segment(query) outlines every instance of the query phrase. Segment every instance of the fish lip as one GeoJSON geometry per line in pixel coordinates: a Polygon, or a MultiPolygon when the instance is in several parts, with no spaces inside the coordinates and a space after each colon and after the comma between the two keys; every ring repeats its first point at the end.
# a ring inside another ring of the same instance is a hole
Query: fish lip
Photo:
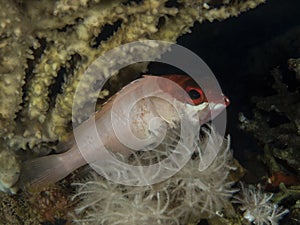
{"type": "Polygon", "coordinates": [[[209,103],[207,108],[202,112],[206,114],[201,119],[200,123],[204,124],[214,119],[225,110],[227,105],[223,103],[211,103],[213,102],[209,103]]]}
{"type": "Polygon", "coordinates": [[[220,103],[212,102],[205,102],[200,105],[194,105],[186,104],[187,109],[192,109],[189,111],[193,112],[197,112],[198,114],[198,119],[200,124],[204,124],[214,119],[225,110],[228,105],[228,102],[218,102],[220,103]]]}
{"type": "Polygon", "coordinates": [[[226,95],[222,94],[223,99],[224,101],[225,107],[228,107],[230,104],[230,100],[226,95]]]}
{"type": "Polygon", "coordinates": [[[210,103],[209,106],[211,113],[211,120],[213,120],[215,118],[226,109],[226,104],[222,103],[210,103]]]}

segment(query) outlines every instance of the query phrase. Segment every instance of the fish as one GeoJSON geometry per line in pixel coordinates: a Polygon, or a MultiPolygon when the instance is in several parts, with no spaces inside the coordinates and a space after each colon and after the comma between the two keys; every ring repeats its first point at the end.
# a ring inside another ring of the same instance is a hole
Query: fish
{"type": "Polygon", "coordinates": [[[102,105],[101,109],[84,122],[74,129],[77,139],[73,137],[66,146],[70,146],[68,150],[59,154],[53,154],[25,161],[22,165],[20,180],[20,185],[22,188],[31,187],[41,187],[58,182],[80,167],[98,160],[106,160],[107,156],[105,153],[104,148],[114,153],[120,154],[127,158],[132,153],[132,149],[137,150],[143,150],[155,145],[161,141],[162,133],[165,127],[172,128],[177,126],[180,119],[180,111],[189,115],[197,114],[197,123],[204,124],[224,110],[229,104],[229,99],[222,93],[216,92],[215,94],[217,101],[209,102],[202,88],[190,77],[185,75],[170,74],[160,76],[146,75],[130,83],[123,88],[102,105]],[[97,134],[100,136],[101,143],[99,143],[97,134]],[[97,130],[92,129],[94,123],[97,130]]]}

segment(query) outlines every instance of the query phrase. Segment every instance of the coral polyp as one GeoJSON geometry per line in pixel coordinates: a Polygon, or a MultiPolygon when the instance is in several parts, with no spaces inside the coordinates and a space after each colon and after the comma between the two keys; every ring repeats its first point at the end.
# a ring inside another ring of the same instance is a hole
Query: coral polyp
{"type": "Polygon", "coordinates": [[[217,212],[222,210],[226,204],[230,204],[230,198],[237,190],[232,187],[234,182],[230,181],[228,178],[230,171],[234,170],[232,153],[227,142],[212,130],[206,133],[203,141],[198,140],[195,155],[176,175],[162,182],[153,185],[139,187],[135,186],[128,186],[117,184],[107,180],[96,174],[91,175],[91,178],[80,183],[76,183],[77,189],[77,193],[73,198],[79,200],[80,202],[76,210],[77,215],[75,221],[79,224],[97,224],[101,225],[112,224],[183,224],[196,223],[202,218],[208,218],[216,216],[217,212]],[[201,152],[205,146],[212,148],[221,148],[213,162],[204,171],[199,171],[201,152]]]}
{"type": "Polygon", "coordinates": [[[246,187],[241,183],[241,190],[240,197],[237,197],[237,203],[241,204],[240,209],[244,212],[243,216],[250,222],[252,222],[256,225],[278,225],[280,220],[283,216],[289,212],[290,210],[284,209],[271,201],[273,194],[265,193],[261,190],[256,188],[252,185],[246,187]]]}

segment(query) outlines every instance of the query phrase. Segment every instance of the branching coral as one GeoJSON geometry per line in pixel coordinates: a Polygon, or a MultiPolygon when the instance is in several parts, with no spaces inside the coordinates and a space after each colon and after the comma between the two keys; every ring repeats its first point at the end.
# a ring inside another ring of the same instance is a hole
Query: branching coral
{"type": "MultiPolygon", "coordinates": [[[[7,1],[1,0],[0,18],[0,136],[4,148],[12,149],[20,153],[19,149],[30,150],[26,152],[42,155],[48,154],[55,143],[66,140],[68,131],[72,116],[72,106],[74,94],[78,83],[87,67],[99,56],[122,44],[143,39],[156,39],[176,42],[177,37],[189,31],[196,20],[200,22],[226,19],[231,16],[235,16],[264,2],[265,0],[221,1],[216,4],[212,1],[202,0],[183,0],[176,2],[161,0],[130,1],[120,0],[107,1],[93,0],[82,0],[78,1],[60,0],[7,1]],[[108,30],[113,31],[111,35],[104,35],[108,30]]],[[[120,75],[117,79],[118,85],[122,87],[122,81],[135,79],[131,68],[120,71],[120,75]]],[[[131,67],[139,70],[145,70],[145,64],[131,67]]],[[[107,95],[107,90],[100,96],[107,95]]],[[[83,94],[82,98],[90,97],[83,94]]],[[[116,91],[112,87],[109,91],[116,91]]]]}
{"type": "Polygon", "coordinates": [[[278,163],[277,158],[285,162],[294,172],[299,174],[300,168],[299,160],[296,160],[300,157],[299,154],[300,138],[299,134],[300,102],[299,93],[297,89],[294,91],[290,91],[287,85],[283,81],[282,75],[279,69],[274,69],[272,72],[274,79],[273,87],[277,94],[265,97],[255,97],[254,100],[258,109],[254,113],[254,118],[252,121],[248,120],[243,120],[241,127],[246,130],[252,132],[255,136],[264,146],[265,157],[267,158],[266,163],[270,169],[270,173],[272,174],[281,170],[278,163]]]}
{"type": "Polygon", "coordinates": [[[26,143],[30,143],[32,147],[42,141],[52,141],[62,138],[68,123],[71,119],[71,112],[72,98],[78,81],[83,72],[92,61],[105,52],[124,43],[145,38],[156,38],[164,40],[175,41],[178,36],[188,31],[195,21],[222,19],[254,7],[263,1],[248,1],[237,4],[225,4],[221,7],[208,9],[203,6],[203,1],[194,1],[192,6],[189,1],[182,1],[179,8],[165,6],[166,1],[144,1],[139,4],[132,2],[123,5],[121,1],[102,2],[96,1],[81,1],[72,4],[68,1],[35,1],[18,3],[12,2],[0,3],[6,5],[6,9],[3,15],[1,34],[1,52],[4,56],[2,63],[3,67],[2,76],[3,92],[0,103],[5,104],[0,110],[8,110],[1,113],[2,117],[1,122],[13,121],[19,111],[18,129],[9,126],[12,130],[4,132],[1,136],[6,139],[10,136],[8,143],[24,148],[26,143]],[[120,20],[122,25],[113,35],[106,40],[101,40],[101,44],[95,42],[97,37],[105,25],[114,23],[120,20]],[[55,94],[55,90],[51,90],[56,82],[56,77],[61,76],[63,72],[65,79],[62,85],[61,93],[55,94]],[[8,97],[6,91],[13,89],[18,91],[18,96],[8,97]],[[158,27],[159,18],[165,18],[165,23],[158,27]],[[7,53],[17,54],[15,49],[20,49],[20,54],[13,57],[7,53]],[[13,71],[20,76],[16,81],[13,71]],[[8,104],[7,100],[17,102],[14,104],[8,104]],[[13,47],[13,43],[21,45],[20,47],[13,47]],[[21,135],[18,139],[12,135],[21,135]],[[22,94],[25,98],[22,105],[22,94]],[[29,127],[28,120],[32,120],[29,127]],[[28,78],[25,80],[25,72],[28,78]]]}
{"type": "Polygon", "coordinates": [[[19,178],[20,171],[20,167],[18,163],[17,157],[7,150],[5,150],[1,152],[0,157],[0,168],[1,166],[0,174],[0,181],[1,179],[0,187],[0,191],[2,191],[12,193],[16,193],[17,189],[15,185],[19,178]]]}
{"type": "Polygon", "coordinates": [[[81,201],[76,210],[77,215],[75,221],[81,224],[183,224],[196,223],[202,218],[207,218],[216,216],[217,211],[221,211],[225,205],[230,204],[229,199],[236,190],[232,188],[233,182],[228,179],[229,172],[235,168],[232,165],[232,155],[228,144],[213,131],[207,132],[201,146],[198,141],[198,147],[193,158],[174,176],[160,183],[149,186],[136,187],[134,186],[126,186],[114,183],[94,174],[91,178],[80,183],[76,183],[77,189],[77,193],[73,198],[81,201]],[[201,152],[207,145],[210,148],[219,148],[221,144],[221,149],[215,160],[204,171],[199,171],[201,152]]]}
{"type": "MultiPolygon", "coordinates": [[[[77,1],[65,0],[14,0],[10,1],[0,0],[0,156],[0,190],[8,192],[16,191],[14,184],[18,177],[20,170],[15,152],[25,158],[32,157],[32,154],[45,155],[50,153],[52,147],[59,142],[64,142],[67,138],[72,116],[72,106],[75,90],[86,69],[94,60],[108,51],[122,44],[143,39],[157,39],[175,42],[178,37],[188,32],[195,22],[222,20],[254,8],[265,0],[219,1],[201,0],[182,0],[178,1],[156,0],[131,1],[119,0],[81,0],[77,1]],[[108,26],[110,34],[106,35],[108,26]]],[[[120,197],[113,199],[125,202],[119,211],[120,204],[105,205],[101,202],[92,202],[97,199],[88,198],[82,203],[86,206],[80,210],[85,212],[88,219],[94,218],[105,223],[122,211],[131,210],[135,217],[127,217],[129,224],[140,215],[151,212],[153,216],[148,218],[149,225],[152,219],[158,223],[176,223],[190,219],[184,213],[176,217],[177,212],[184,209],[192,212],[193,220],[197,220],[199,212],[193,211],[193,206],[200,208],[203,213],[210,214],[216,209],[220,209],[231,193],[231,183],[224,179],[228,174],[227,159],[232,156],[227,151],[221,164],[226,167],[217,180],[210,180],[210,176],[206,176],[207,181],[193,181],[195,176],[205,176],[199,171],[194,174],[187,170],[181,176],[189,175],[191,179],[173,180],[170,190],[159,186],[151,187],[146,193],[135,188],[116,186],[105,196],[98,187],[92,188],[93,183],[81,184],[80,197],[85,197],[85,190],[91,188],[97,196],[107,197],[113,194],[120,197]],[[181,192],[188,196],[192,193],[202,193],[196,203],[191,197],[189,201],[175,200],[173,196],[177,195],[181,192]],[[101,209],[105,210],[118,209],[103,217],[94,215],[97,208],[101,209]],[[180,182],[182,189],[174,188],[180,182]],[[130,200],[134,200],[135,205],[130,208],[131,204],[130,200]],[[180,208],[181,203],[189,208],[180,208]],[[206,194],[212,198],[206,198],[206,194]]],[[[17,204],[13,197],[1,197],[2,210],[1,222],[8,224],[37,224],[34,214],[26,215],[23,204],[17,204]]],[[[145,64],[138,64],[119,71],[118,76],[111,79],[109,89],[102,92],[100,98],[117,89],[136,76],[134,71],[146,70],[145,64]]],[[[61,206],[51,202],[40,207],[49,207],[50,217],[57,216],[53,210],[61,206]]],[[[99,178],[94,183],[110,188],[109,184],[99,178]]],[[[190,161],[191,170],[197,171],[197,161],[190,161]]],[[[57,198],[61,195],[51,195],[45,197],[46,201],[51,197],[57,198]]],[[[65,202],[63,198],[62,208],[65,202]]]]}
{"type": "MultiPolygon", "coordinates": [[[[1,128],[0,137],[5,145],[16,150],[23,149],[35,150],[40,154],[46,154],[50,151],[41,146],[47,146],[56,141],[65,140],[71,117],[73,97],[78,83],[88,65],[99,56],[111,49],[125,43],[142,39],[155,39],[171,41],[176,41],[177,37],[187,32],[194,22],[207,20],[224,19],[255,7],[265,1],[261,0],[250,0],[238,2],[224,1],[216,6],[208,1],[199,0],[195,1],[182,0],[170,7],[167,1],[145,0],[140,2],[116,0],[112,1],[69,1],[65,0],[55,1],[5,1],[1,0],[0,53],[1,57],[0,84],[0,124],[1,128]],[[118,25],[117,30],[109,37],[101,37],[102,33],[108,25],[118,25]]],[[[133,79],[127,76],[127,80],[133,79]]]]}
{"type": "MultiPolygon", "coordinates": [[[[299,133],[300,109],[299,80],[298,68],[299,64],[299,59],[291,59],[288,61],[290,69],[296,72],[296,77],[293,73],[283,72],[277,68],[272,71],[274,82],[272,86],[276,92],[272,95],[264,97],[258,97],[254,98],[257,107],[254,112],[254,118],[250,120],[243,118],[242,128],[253,133],[254,135],[263,146],[263,159],[269,170],[270,176],[266,185],[266,189],[273,191],[280,191],[274,196],[273,201],[277,204],[283,202],[287,199],[294,200],[295,202],[299,201],[300,192],[299,191],[299,182],[300,170],[299,157],[300,138],[299,133]],[[293,79],[293,85],[287,85],[284,81],[293,79]]],[[[260,211],[262,217],[266,220],[269,215],[279,213],[277,208],[270,206],[260,211]]],[[[266,224],[277,224],[277,218],[274,222],[270,221],[266,224]]],[[[299,216],[296,212],[297,217],[296,220],[299,220],[299,216]]],[[[293,218],[287,223],[292,223],[293,218]]],[[[255,194],[248,193],[252,196],[255,194]]],[[[296,214],[293,211],[291,214],[296,214]]],[[[291,207],[291,209],[296,207],[291,207]]]]}

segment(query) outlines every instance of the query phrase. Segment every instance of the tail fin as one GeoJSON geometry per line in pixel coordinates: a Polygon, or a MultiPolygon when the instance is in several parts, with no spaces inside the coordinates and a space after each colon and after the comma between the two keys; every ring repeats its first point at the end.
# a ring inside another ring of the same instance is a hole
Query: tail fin
{"type": "Polygon", "coordinates": [[[46,186],[54,183],[66,177],[70,172],[64,164],[63,154],[58,154],[54,155],[51,155],[38,158],[24,162],[21,169],[20,183],[21,187],[30,188],[34,188],[34,189],[46,186]]]}

